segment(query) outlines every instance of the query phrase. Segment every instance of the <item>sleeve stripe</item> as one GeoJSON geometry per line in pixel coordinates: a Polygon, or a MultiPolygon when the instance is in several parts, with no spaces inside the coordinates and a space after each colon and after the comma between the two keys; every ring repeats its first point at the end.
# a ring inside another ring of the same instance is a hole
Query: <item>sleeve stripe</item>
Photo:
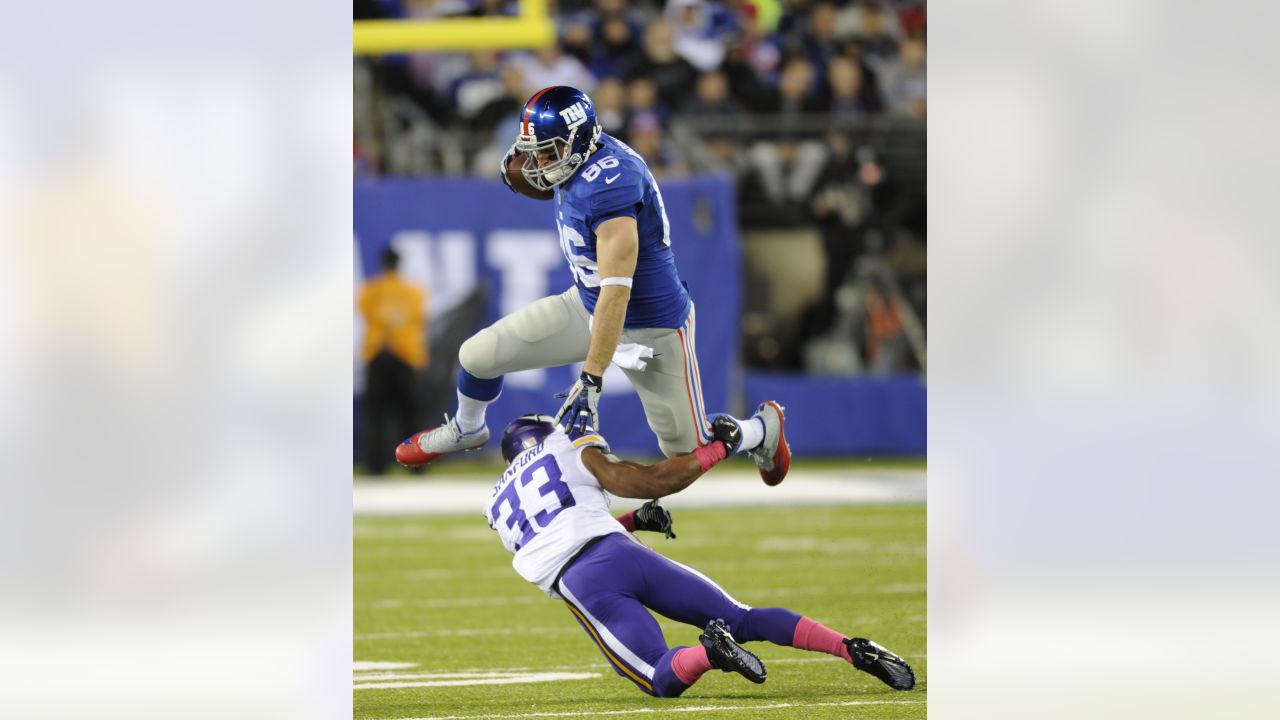
{"type": "Polygon", "coordinates": [[[578,448],[589,443],[596,443],[607,446],[607,444],[601,436],[595,434],[584,436],[573,441],[573,447],[578,448]]]}

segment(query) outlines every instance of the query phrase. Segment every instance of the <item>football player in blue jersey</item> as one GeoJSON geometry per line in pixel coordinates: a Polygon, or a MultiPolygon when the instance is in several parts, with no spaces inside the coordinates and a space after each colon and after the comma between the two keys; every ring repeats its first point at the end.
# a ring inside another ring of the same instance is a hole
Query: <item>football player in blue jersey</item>
{"type": "MultiPolygon", "coordinates": [[[[582,373],[556,417],[600,427],[596,411],[605,370],[611,361],[622,368],[637,391],[662,452],[669,457],[692,451],[711,442],[711,419],[704,410],[694,342],[696,310],[676,270],[669,224],[659,188],[643,159],[628,146],[602,131],[590,97],[575,88],[555,85],[536,92],[522,108],[518,135],[502,164],[502,178],[511,187],[506,168],[514,156],[523,156],[522,176],[532,187],[554,196],[553,213],[565,257],[574,276],[574,285],[559,295],[543,298],[479,331],[461,346],[457,412],[441,426],[414,434],[396,449],[397,460],[407,466],[421,466],[449,452],[482,448],[490,438],[484,411],[500,395],[504,373],[584,362],[582,373]]],[[[790,451],[784,435],[783,407],[768,400],[745,422],[726,416],[740,431],[730,452],[745,452],[757,463],[762,479],[772,486],[782,481],[790,465],[790,451]]]]}

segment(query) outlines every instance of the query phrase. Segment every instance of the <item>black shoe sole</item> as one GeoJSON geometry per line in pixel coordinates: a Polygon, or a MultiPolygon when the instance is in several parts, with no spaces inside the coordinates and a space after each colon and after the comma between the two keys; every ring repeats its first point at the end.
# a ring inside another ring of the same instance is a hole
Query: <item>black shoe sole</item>
{"type": "Polygon", "coordinates": [[[853,659],[853,664],[855,668],[872,675],[895,690],[904,691],[912,689],[915,684],[914,670],[904,661],[886,650],[882,653],[872,648],[859,652],[857,647],[852,644],[848,644],[849,651],[853,659]],[[873,659],[859,659],[864,655],[871,655],[873,659]]]}
{"type": "MultiPolygon", "coordinates": [[[[754,654],[737,644],[727,632],[712,632],[708,630],[703,637],[709,639],[714,646],[715,651],[729,667],[718,664],[712,659],[713,666],[725,672],[735,672],[757,685],[765,682],[767,675],[767,670],[761,660],[754,654]]],[[[708,648],[709,654],[712,649],[708,648]]]]}

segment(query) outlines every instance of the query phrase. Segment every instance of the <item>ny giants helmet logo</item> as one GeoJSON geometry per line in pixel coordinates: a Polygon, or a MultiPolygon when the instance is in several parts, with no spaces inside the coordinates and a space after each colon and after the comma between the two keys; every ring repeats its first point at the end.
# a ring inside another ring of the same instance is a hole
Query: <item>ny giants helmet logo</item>
{"type": "Polygon", "coordinates": [[[560,111],[560,115],[566,123],[569,129],[573,129],[585,122],[587,118],[586,110],[582,103],[578,102],[560,111]]]}

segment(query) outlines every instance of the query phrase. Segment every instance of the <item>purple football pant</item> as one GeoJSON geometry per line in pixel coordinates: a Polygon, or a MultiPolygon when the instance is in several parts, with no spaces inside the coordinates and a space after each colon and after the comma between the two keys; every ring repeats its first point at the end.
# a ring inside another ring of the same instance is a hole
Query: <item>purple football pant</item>
{"type": "Polygon", "coordinates": [[[724,619],[733,637],[740,642],[763,640],[790,647],[800,615],[783,608],[751,608],[738,602],[706,576],[653,551],[620,532],[607,536],[576,559],[559,579],[558,589],[572,612],[618,674],[629,679],[648,694],[663,697],[677,697],[690,687],[679,680],[671,666],[671,657],[685,645],[669,649],[658,623],[646,608],[669,618],[701,629],[713,619],[724,619]]]}

